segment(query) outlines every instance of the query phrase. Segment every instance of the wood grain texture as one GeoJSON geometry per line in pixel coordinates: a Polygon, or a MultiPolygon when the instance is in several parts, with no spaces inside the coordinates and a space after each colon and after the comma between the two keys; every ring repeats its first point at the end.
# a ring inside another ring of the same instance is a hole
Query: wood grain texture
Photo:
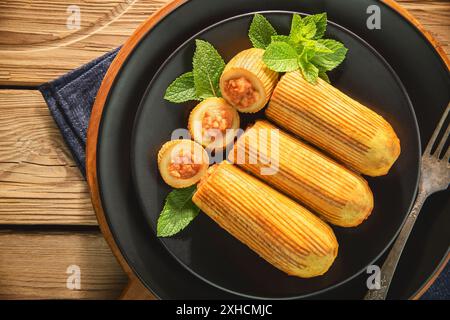
{"type": "MultiPolygon", "coordinates": [[[[81,1],[53,0],[28,1],[24,0],[0,0],[0,85],[36,85],[55,78],[124,43],[128,37],[138,25],[159,8],[163,6],[169,0],[108,0],[104,1],[92,0],[81,1]],[[68,29],[67,24],[72,14],[68,9],[70,5],[78,6],[80,10],[80,29],[68,29]]],[[[398,2],[416,17],[431,34],[437,38],[447,55],[450,53],[449,29],[450,25],[450,1],[424,1],[402,0],[398,2]]]]}
{"type": "Polygon", "coordinates": [[[155,296],[152,295],[145,287],[136,276],[132,276],[129,281],[128,284],[123,291],[120,297],[121,300],[156,300],[155,296]]]}
{"type": "Polygon", "coordinates": [[[422,0],[418,1],[410,0],[400,0],[396,1],[392,0],[381,0],[409,20],[428,40],[435,48],[438,53],[439,53],[449,69],[450,69],[450,31],[450,1],[446,0],[440,0],[436,1],[432,0],[422,0]]]}
{"type": "Polygon", "coordinates": [[[0,90],[0,224],[50,224],[73,225],[96,225],[97,223],[90,199],[88,188],[84,179],[74,161],[50,113],[40,92],[33,90],[0,90]]]}
{"type": "Polygon", "coordinates": [[[36,1],[16,0],[0,0],[0,84],[15,85],[36,85],[53,79],[83,64],[124,43],[128,37],[142,21],[167,2],[167,0],[108,0],[104,1],[92,0],[40,0],[36,1]],[[80,15],[80,24],[78,30],[74,25],[73,21],[74,13],[69,6],[78,6],[80,15]]]}
{"type": "Polygon", "coordinates": [[[72,232],[68,233],[56,232],[22,232],[0,231],[0,299],[112,299],[118,297],[126,284],[127,278],[112,254],[106,242],[99,231],[85,232],[72,232]],[[70,274],[66,274],[67,268],[72,265],[80,266],[80,289],[71,290],[67,288],[66,283],[70,274]]]}

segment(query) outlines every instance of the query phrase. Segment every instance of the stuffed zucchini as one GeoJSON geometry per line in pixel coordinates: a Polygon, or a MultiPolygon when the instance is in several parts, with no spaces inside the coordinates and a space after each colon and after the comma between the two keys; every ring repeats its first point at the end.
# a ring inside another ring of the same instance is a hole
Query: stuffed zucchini
{"type": "Polygon", "coordinates": [[[287,72],[279,81],[274,91],[266,111],[267,117],[279,125],[319,147],[357,171],[370,176],[386,175],[400,154],[400,142],[392,127],[384,118],[340,91],[321,79],[318,79],[316,84],[312,84],[306,81],[299,71],[287,72]]]}
{"type": "Polygon", "coordinates": [[[290,275],[306,278],[322,275],[328,270],[337,256],[338,244],[332,229],[324,222],[294,201],[278,192],[259,180],[242,171],[237,167],[227,162],[212,166],[200,182],[192,200],[198,207],[223,228],[258,254],[272,265],[290,275]]]}
{"type": "Polygon", "coordinates": [[[163,145],[158,154],[157,160],[160,173],[164,181],[169,185],[175,188],[184,188],[192,185],[198,182],[207,171],[209,164],[209,158],[207,153],[200,144],[190,140],[183,139],[169,141],[163,145]]]}
{"type": "Polygon", "coordinates": [[[359,225],[370,215],[373,208],[373,196],[368,184],[362,177],[339,164],[315,149],[282,131],[267,121],[257,121],[254,125],[246,130],[244,134],[239,137],[232,152],[234,163],[286,194],[304,204],[315,211],[325,220],[333,224],[344,227],[353,227],[359,225]],[[267,169],[272,168],[272,173],[267,169]]]}
{"type": "Polygon", "coordinates": [[[208,98],[197,105],[191,112],[189,117],[188,126],[189,131],[194,140],[201,144],[208,149],[222,149],[232,142],[235,136],[235,130],[239,128],[240,120],[238,112],[232,107],[222,98],[208,98]]]}
{"type": "Polygon", "coordinates": [[[253,113],[262,109],[267,103],[278,80],[278,73],[269,69],[264,63],[262,59],[264,53],[264,49],[250,48],[239,53],[233,58],[229,62],[225,67],[220,79],[220,89],[223,97],[234,107],[239,111],[245,113],[253,113]]]}

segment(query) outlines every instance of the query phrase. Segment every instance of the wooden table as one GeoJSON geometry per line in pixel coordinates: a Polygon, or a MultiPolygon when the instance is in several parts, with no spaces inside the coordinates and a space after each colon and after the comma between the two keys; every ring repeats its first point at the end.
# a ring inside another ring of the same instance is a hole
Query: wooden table
{"type": "MultiPolygon", "coordinates": [[[[36,89],[38,85],[55,78],[122,44],[142,21],[167,2],[167,0],[45,0],[30,1],[20,0],[0,0],[0,298],[67,298],[98,299],[117,298],[128,281],[99,231],[85,181],[71,157],[41,95],[36,89]],[[68,268],[74,265],[79,266],[81,273],[81,289],[67,289],[68,268]],[[79,29],[67,29],[67,22],[73,15],[78,6],[81,16],[79,29]]],[[[448,56],[450,52],[450,2],[446,0],[400,0],[401,4],[412,13],[441,44],[448,56]]]]}

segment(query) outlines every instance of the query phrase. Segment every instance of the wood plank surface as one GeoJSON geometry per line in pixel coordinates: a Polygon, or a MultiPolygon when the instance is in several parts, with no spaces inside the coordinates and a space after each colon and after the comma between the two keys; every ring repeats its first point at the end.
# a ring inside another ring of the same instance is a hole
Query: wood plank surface
{"type": "Polygon", "coordinates": [[[83,64],[124,43],[133,30],[150,15],[167,2],[167,0],[42,0],[35,1],[21,0],[0,0],[0,84],[7,85],[36,85],[55,78],[83,64]],[[76,17],[75,12],[79,12],[79,29],[75,21],[76,17]]]}
{"type": "MultiPolygon", "coordinates": [[[[104,1],[92,0],[75,0],[71,1],[63,0],[41,0],[37,1],[15,0],[0,0],[0,85],[36,85],[55,78],[122,44],[138,25],[169,0],[108,0],[104,1]],[[79,7],[80,12],[80,30],[73,29],[73,11],[68,10],[70,5],[79,7]]],[[[410,11],[442,44],[446,54],[450,53],[449,31],[450,21],[450,1],[442,0],[425,1],[403,0],[399,3],[410,11]]]]}
{"type": "Polygon", "coordinates": [[[447,56],[450,56],[450,0],[396,0],[399,4],[410,12],[439,43],[444,50],[447,56]]]}
{"type": "Polygon", "coordinates": [[[88,188],[84,178],[75,164],[71,155],[50,113],[40,92],[33,90],[0,90],[0,224],[49,224],[72,225],[96,225],[97,221],[91,203],[88,188]]]}
{"type": "Polygon", "coordinates": [[[116,261],[100,232],[96,231],[76,232],[26,232],[0,231],[0,299],[113,299],[119,297],[127,282],[127,278],[116,261]],[[75,274],[73,270],[79,266],[80,284],[80,290],[73,286],[68,290],[67,285],[68,277],[75,274]]]}

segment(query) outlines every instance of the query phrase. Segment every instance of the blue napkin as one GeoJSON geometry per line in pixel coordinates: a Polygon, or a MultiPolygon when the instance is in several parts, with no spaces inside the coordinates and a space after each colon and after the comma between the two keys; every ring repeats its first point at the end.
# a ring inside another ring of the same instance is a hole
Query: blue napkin
{"type": "MultiPolygon", "coordinates": [[[[66,74],[51,82],[41,85],[39,89],[47,103],[52,115],[62,134],[81,172],[85,175],[85,151],[88,125],[92,107],[103,78],[106,72],[117,53],[120,48],[118,48],[66,74]]],[[[428,291],[423,295],[422,299],[450,299],[450,264],[448,264],[445,269],[428,291]]]]}
{"type": "Polygon", "coordinates": [[[450,300],[450,263],[448,263],[442,272],[433,284],[424,294],[421,299],[426,300],[450,300]]]}
{"type": "Polygon", "coordinates": [[[41,85],[39,89],[47,103],[51,113],[63,136],[75,160],[83,175],[85,176],[85,153],[88,125],[92,107],[103,78],[105,74],[117,53],[120,48],[118,48],[70,72],[51,82],[41,85]]]}

